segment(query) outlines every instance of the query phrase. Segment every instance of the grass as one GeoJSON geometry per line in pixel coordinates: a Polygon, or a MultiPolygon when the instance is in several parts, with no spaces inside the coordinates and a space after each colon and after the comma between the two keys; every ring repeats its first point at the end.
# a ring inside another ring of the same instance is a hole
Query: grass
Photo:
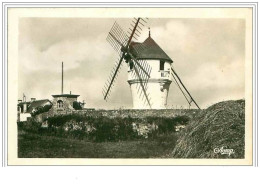
{"type": "Polygon", "coordinates": [[[100,142],[100,143],[83,140],[74,139],[57,137],[44,135],[40,135],[36,133],[32,133],[22,130],[18,130],[18,157],[21,158],[159,158],[163,157],[171,152],[174,146],[177,139],[176,133],[164,134],[152,139],[143,139],[127,141],[111,142],[100,142]]]}

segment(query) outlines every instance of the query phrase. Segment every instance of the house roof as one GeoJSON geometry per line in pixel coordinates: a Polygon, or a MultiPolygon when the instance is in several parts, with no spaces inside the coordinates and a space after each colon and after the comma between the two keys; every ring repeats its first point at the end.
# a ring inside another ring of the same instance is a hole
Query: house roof
{"type": "Polygon", "coordinates": [[[22,102],[18,103],[18,106],[20,106],[24,104],[30,104],[31,102],[32,101],[28,101],[26,102],[22,102]]]}
{"type": "Polygon", "coordinates": [[[58,97],[63,97],[72,98],[76,98],[80,96],[81,95],[69,94],[59,94],[55,95],[51,95],[55,98],[58,97]]]}
{"type": "Polygon", "coordinates": [[[19,103],[18,106],[22,106],[24,104],[28,104],[28,110],[26,111],[31,112],[32,112],[33,109],[40,106],[44,106],[48,104],[52,104],[50,100],[46,99],[41,99],[43,100],[37,100],[33,101],[23,102],[19,103]]]}
{"type": "Polygon", "coordinates": [[[42,106],[42,107],[48,104],[52,104],[50,100],[46,99],[42,99],[44,100],[38,100],[32,101],[28,107],[28,112],[32,112],[33,109],[37,107],[42,106]]]}
{"type": "Polygon", "coordinates": [[[152,59],[168,61],[168,62],[172,63],[173,61],[160,47],[150,36],[142,43],[136,42],[131,42],[130,47],[130,51],[136,58],[140,60],[143,59],[148,60],[152,60],[152,59]]]}

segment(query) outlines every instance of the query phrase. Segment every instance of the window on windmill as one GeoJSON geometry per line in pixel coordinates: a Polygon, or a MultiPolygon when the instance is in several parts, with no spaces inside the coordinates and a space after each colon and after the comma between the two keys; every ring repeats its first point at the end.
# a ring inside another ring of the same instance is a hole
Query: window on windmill
{"type": "Polygon", "coordinates": [[[160,61],[160,70],[164,70],[164,66],[165,62],[164,61],[160,61]]]}
{"type": "Polygon", "coordinates": [[[133,61],[131,61],[129,62],[130,68],[131,71],[133,69],[133,65],[134,65],[133,61]]]}
{"type": "Polygon", "coordinates": [[[59,108],[63,108],[63,101],[62,100],[58,100],[57,103],[57,107],[59,108]]]}

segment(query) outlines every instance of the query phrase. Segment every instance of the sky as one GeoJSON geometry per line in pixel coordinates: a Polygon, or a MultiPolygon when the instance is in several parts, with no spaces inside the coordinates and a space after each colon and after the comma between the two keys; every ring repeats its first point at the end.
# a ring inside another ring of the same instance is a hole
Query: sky
{"type": "MultiPolygon", "coordinates": [[[[107,35],[115,21],[126,31],[129,27],[132,19],[111,18],[107,19],[81,18],[20,18],[19,23],[19,55],[18,90],[19,98],[22,99],[23,93],[29,98],[44,99],[52,99],[52,94],[61,94],[61,63],[64,62],[64,93],[80,94],[79,101],[86,101],[85,108],[107,109],[132,108],[132,101],[130,87],[127,81],[127,67],[124,63],[108,101],[103,101],[102,89],[117,59],[118,55],[106,40],[107,35]]],[[[202,109],[220,101],[241,99],[245,97],[245,21],[241,19],[207,19],[203,18],[185,19],[180,18],[168,19],[150,18],[148,23],[143,29],[139,42],[144,41],[148,36],[148,27],[151,27],[151,36],[173,61],[174,68],[193,97],[202,109]]],[[[170,87],[168,98],[168,108],[187,108],[188,104],[176,85],[172,83],[170,87]]]]}

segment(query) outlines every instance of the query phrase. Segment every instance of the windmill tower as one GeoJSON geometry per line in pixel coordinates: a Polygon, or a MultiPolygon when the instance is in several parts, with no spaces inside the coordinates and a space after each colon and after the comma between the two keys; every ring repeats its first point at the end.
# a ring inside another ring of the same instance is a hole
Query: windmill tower
{"type": "Polygon", "coordinates": [[[167,104],[167,99],[170,86],[172,81],[170,71],[171,73],[171,66],[173,62],[171,58],[164,52],[156,42],[152,38],[149,30],[149,35],[147,39],[143,43],[133,42],[130,45],[130,51],[139,63],[145,61],[150,65],[151,69],[150,73],[150,77],[147,81],[147,85],[146,92],[149,93],[150,99],[150,105],[148,103],[144,103],[142,99],[138,94],[138,88],[137,84],[144,80],[138,79],[134,76],[133,65],[128,65],[128,82],[130,86],[133,100],[133,109],[148,109],[151,107],[153,109],[165,109],[167,104]],[[145,48],[137,51],[139,46],[145,48]]]}
{"type": "Polygon", "coordinates": [[[179,88],[189,104],[190,106],[192,102],[199,108],[199,107],[188,91],[172,66],[173,61],[160,47],[152,38],[149,29],[149,36],[145,41],[141,43],[137,41],[143,27],[148,19],[138,18],[134,18],[131,24],[130,32],[129,30],[127,35],[115,21],[107,37],[107,40],[119,55],[119,58],[115,65],[103,90],[104,99],[107,100],[122,65],[123,61],[128,64],[128,82],[130,86],[132,95],[134,109],[165,109],[167,105],[167,101],[170,85],[173,81],[177,84],[179,88]]]}

